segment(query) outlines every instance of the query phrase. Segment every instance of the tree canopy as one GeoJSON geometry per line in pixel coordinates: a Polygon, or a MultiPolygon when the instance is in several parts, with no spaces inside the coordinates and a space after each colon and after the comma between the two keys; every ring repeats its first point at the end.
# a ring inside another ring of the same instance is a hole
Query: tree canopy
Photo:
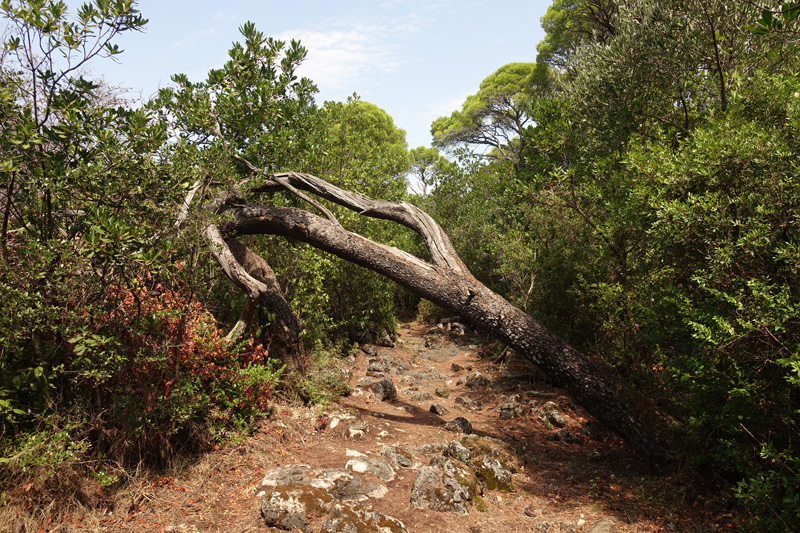
{"type": "MultiPolygon", "coordinates": [[[[314,81],[297,76],[307,51],[300,42],[276,40],[244,22],[224,64],[199,81],[180,74],[152,100],[137,108],[87,74],[89,65],[118,55],[117,36],[145,28],[146,21],[133,0],[94,0],[71,13],[63,1],[2,0],[0,10],[7,24],[0,60],[0,302],[0,481],[17,487],[65,469],[64,479],[169,463],[178,454],[206,450],[253,427],[274,393],[323,404],[348,389],[336,362],[357,344],[392,336],[399,315],[414,315],[420,294],[485,328],[541,368],[640,451],[727,486],[740,504],[739,527],[756,531],[797,530],[800,513],[798,430],[800,403],[800,186],[796,163],[800,149],[800,99],[797,1],[757,5],[747,0],[555,0],[541,21],[547,35],[529,61],[498,66],[451,116],[439,117],[431,126],[434,148],[408,149],[404,132],[384,110],[359,98],[317,104],[314,81]],[[650,426],[665,428],[666,440],[649,436],[650,426]]],[[[2,492],[0,504],[27,491],[2,492]]]]}

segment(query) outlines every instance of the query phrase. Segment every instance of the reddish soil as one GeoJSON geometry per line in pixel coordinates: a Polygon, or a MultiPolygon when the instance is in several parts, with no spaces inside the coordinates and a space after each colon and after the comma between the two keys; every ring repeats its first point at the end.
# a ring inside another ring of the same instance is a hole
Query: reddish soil
{"type": "MultiPolygon", "coordinates": [[[[732,518],[727,508],[730,496],[710,483],[704,484],[680,474],[660,475],[651,472],[615,437],[599,443],[581,434],[580,429],[589,417],[560,391],[537,380],[535,370],[513,360],[495,366],[477,340],[433,335],[434,346],[425,347],[425,326],[414,323],[402,325],[396,348],[379,348],[380,353],[403,359],[412,366],[410,372],[432,368],[444,376],[444,381],[433,379],[412,385],[393,375],[399,393],[397,401],[379,402],[367,388],[356,388],[354,394],[327,408],[278,406],[273,416],[263,421],[255,434],[239,444],[213,451],[172,477],[149,481],[132,491],[133,497],[106,514],[62,524],[84,531],[231,532],[280,531],[265,526],[260,516],[258,494],[260,480],[269,469],[298,462],[319,467],[344,468],[350,449],[376,458],[384,444],[396,444],[411,449],[420,444],[446,443],[461,436],[443,429],[443,424],[461,415],[470,421],[476,434],[500,440],[514,452],[519,470],[514,476],[515,493],[484,491],[485,511],[471,510],[468,516],[417,509],[408,503],[416,469],[400,469],[384,498],[368,502],[377,511],[402,520],[409,532],[592,532],[696,532],[733,531],[732,518]],[[546,440],[559,429],[548,427],[535,408],[550,400],[556,403],[568,422],[567,429],[582,440],[578,444],[546,440]],[[329,428],[337,412],[348,409],[357,411],[370,427],[366,437],[352,441],[340,430],[329,428]],[[515,392],[534,410],[522,418],[500,420],[500,405],[515,392]],[[473,388],[456,382],[476,369],[493,380],[490,385],[473,388]],[[449,389],[450,397],[411,401],[413,393],[433,392],[439,386],[449,389]],[[458,396],[470,397],[481,406],[467,411],[454,403],[458,396]],[[441,403],[449,411],[440,417],[428,411],[433,400],[441,403]],[[603,530],[599,524],[614,524],[603,530]]],[[[350,369],[352,386],[365,376],[369,356],[360,351],[350,369]]]]}

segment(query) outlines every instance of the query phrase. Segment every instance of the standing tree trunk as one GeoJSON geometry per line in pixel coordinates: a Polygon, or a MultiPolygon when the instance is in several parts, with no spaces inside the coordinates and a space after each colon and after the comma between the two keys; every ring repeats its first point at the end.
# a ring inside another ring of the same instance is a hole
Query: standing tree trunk
{"type": "Polygon", "coordinates": [[[294,173],[263,175],[265,182],[252,190],[257,194],[288,189],[305,197],[299,190],[304,190],[367,216],[397,222],[414,230],[423,238],[431,258],[428,262],[398,249],[380,244],[344,229],[325,208],[323,218],[302,209],[253,204],[239,200],[225,204],[235,214],[234,220],[219,224],[220,234],[230,237],[247,234],[274,234],[296,239],[381,274],[442,307],[461,316],[477,327],[497,337],[525,358],[539,366],[554,383],[568,392],[593,415],[618,434],[640,454],[652,460],[662,460],[666,454],[665,446],[630,406],[623,383],[564,342],[528,315],[483,285],[471,274],[455,252],[447,236],[432,218],[416,207],[404,202],[384,202],[341,189],[311,175],[294,173]]]}
{"type": "Polygon", "coordinates": [[[284,297],[273,270],[263,258],[254,253],[234,238],[224,238],[215,224],[209,224],[203,234],[209,242],[212,252],[231,280],[247,294],[247,300],[237,323],[227,335],[228,340],[234,340],[247,331],[251,332],[260,329],[259,339],[272,356],[281,360],[286,366],[287,370],[303,374],[306,368],[306,359],[299,340],[299,328],[297,320],[284,297]]]}

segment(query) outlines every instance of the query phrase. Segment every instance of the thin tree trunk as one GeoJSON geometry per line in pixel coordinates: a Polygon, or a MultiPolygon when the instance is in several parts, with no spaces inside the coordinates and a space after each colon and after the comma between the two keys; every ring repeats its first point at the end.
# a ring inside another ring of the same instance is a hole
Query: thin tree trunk
{"type": "Polygon", "coordinates": [[[306,367],[306,361],[299,339],[299,329],[297,321],[282,293],[281,289],[274,272],[265,260],[257,255],[233,238],[224,238],[215,224],[209,224],[204,231],[204,236],[208,241],[213,254],[230,279],[247,294],[247,300],[237,323],[227,335],[228,340],[235,340],[248,331],[253,332],[261,328],[260,339],[271,355],[283,361],[288,370],[304,374],[306,367]]]}

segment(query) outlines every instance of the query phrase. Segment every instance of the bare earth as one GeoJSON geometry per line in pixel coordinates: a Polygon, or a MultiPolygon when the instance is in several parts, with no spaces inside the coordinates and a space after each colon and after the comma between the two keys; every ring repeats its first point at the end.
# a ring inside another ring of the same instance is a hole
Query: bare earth
{"type": "MultiPolygon", "coordinates": [[[[409,373],[430,371],[432,378],[415,382],[393,374],[398,391],[397,400],[383,402],[376,399],[368,386],[356,387],[365,376],[370,356],[360,351],[355,360],[345,361],[355,393],[326,409],[278,406],[274,415],[262,422],[257,432],[241,444],[216,450],[188,466],[177,476],[147,481],[132,491],[133,497],[102,516],[69,518],[64,525],[82,531],[230,532],[281,531],[265,525],[260,515],[258,494],[263,475],[272,468],[298,463],[327,468],[343,468],[354,451],[376,458],[384,445],[400,445],[412,450],[418,445],[456,441],[461,435],[443,429],[444,423],[462,415],[472,424],[474,433],[500,440],[512,450],[518,470],[513,477],[515,492],[484,491],[485,510],[472,509],[468,515],[415,509],[408,500],[417,469],[400,467],[385,497],[367,502],[376,511],[398,518],[411,533],[444,532],[476,533],[483,532],[698,532],[733,531],[729,494],[712,480],[693,480],[680,473],[662,476],[652,473],[615,437],[599,442],[581,434],[582,425],[591,419],[561,391],[545,384],[532,368],[511,360],[495,366],[478,339],[424,334],[429,327],[411,322],[403,325],[395,348],[378,348],[378,353],[401,359],[410,365],[409,373]],[[567,430],[580,438],[579,444],[546,440],[559,430],[544,422],[539,409],[545,402],[554,401],[567,421],[567,430]],[[353,439],[334,422],[342,412],[356,414],[370,426],[365,437],[353,439]],[[524,417],[501,420],[500,408],[509,395],[517,393],[531,412],[524,417]],[[491,379],[490,384],[471,388],[457,380],[477,370],[491,379]],[[478,406],[470,409],[455,404],[456,397],[472,398],[478,406]],[[448,410],[442,417],[428,411],[435,400],[448,410]],[[436,388],[448,388],[449,398],[436,397],[436,388]],[[433,398],[413,401],[413,395],[424,398],[427,391],[433,398]]],[[[414,458],[424,464],[426,456],[414,458]]]]}

